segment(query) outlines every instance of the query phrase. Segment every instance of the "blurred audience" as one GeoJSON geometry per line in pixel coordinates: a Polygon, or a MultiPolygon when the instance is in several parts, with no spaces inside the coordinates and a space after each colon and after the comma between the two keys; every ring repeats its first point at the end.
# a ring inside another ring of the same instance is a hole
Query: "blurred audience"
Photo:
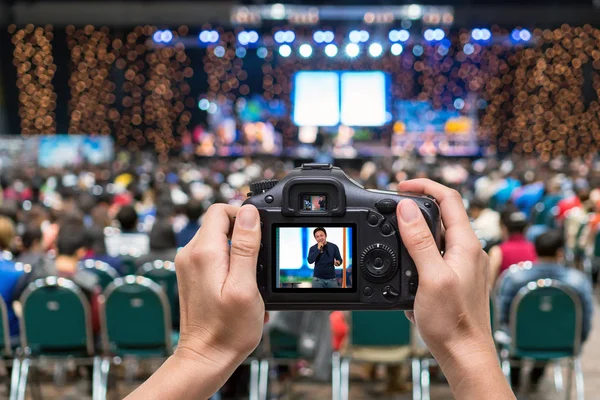
{"type": "Polygon", "coordinates": [[[191,199],[185,207],[185,213],[188,221],[186,225],[177,233],[177,247],[184,247],[194,236],[200,227],[200,219],[204,212],[204,208],[201,202],[197,200],[191,199]]]}

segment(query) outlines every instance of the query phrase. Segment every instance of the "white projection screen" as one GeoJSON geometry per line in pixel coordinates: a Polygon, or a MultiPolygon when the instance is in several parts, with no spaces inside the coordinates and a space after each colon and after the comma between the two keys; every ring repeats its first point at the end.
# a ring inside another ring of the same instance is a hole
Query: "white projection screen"
{"type": "Polygon", "coordinates": [[[294,104],[293,121],[298,126],[336,126],[340,124],[350,126],[381,126],[387,124],[388,92],[386,74],[380,71],[355,72],[345,71],[302,71],[295,74],[294,83],[293,106],[294,104]]]}

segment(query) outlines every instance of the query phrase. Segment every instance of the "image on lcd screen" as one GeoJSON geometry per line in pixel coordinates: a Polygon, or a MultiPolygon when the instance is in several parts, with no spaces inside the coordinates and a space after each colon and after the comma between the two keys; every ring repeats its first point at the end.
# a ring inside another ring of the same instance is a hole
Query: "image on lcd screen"
{"type": "Polygon", "coordinates": [[[309,290],[314,289],[321,291],[354,291],[353,284],[353,253],[355,244],[352,227],[332,226],[289,227],[275,227],[276,247],[276,258],[275,289],[309,290]]]}
{"type": "Polygon", "coordinates": [[[324,212],[328,211],[328,201],[326,195],[302,195],[302,202],[301,207],[302,211],[313,212],[324,212]]]}

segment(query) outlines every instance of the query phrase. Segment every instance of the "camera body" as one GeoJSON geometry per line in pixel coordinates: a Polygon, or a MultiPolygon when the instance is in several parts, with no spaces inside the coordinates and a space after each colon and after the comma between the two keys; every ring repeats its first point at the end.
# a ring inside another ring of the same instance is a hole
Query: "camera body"
{"type": "Polygon", "coordinates": [[[345,310],[412,309],[418,286],[418,276],[416,266],[403,245],[398,231],[396,208],[399,201],[406,198],[414,200],[421,209],[439,249],[441,228],[439,207],[433,197],[417,194],[365,189],[350,178],[340,168],[327,164],[304,164],[293,170],[281,181],[270,180],[251,183],[249,197],[243,204],[253,204],[260,213],[262,236],[257,268],[257,284],[268,310],[345,310]]]}

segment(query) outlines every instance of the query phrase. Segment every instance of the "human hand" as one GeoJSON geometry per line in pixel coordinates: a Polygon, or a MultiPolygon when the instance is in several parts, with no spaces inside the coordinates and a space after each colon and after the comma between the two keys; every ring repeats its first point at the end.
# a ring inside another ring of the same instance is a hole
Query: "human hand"
{"type": "Polygon", "coordinates": [[[228,205],[215,204],[208,209],[202,226],[188,245],[177,254],[176,261],[180,300],[181,329],[180,340],[175,353],[176,357],[214,362],[225,368],[239,364],[256,348],[260,341],[264,324],[269,316],[265,312],[264,303],[256,285],[256,267],[261,235],[259,215],[255,207],[247,205],[240,208],[228,205]],[[227,242],[231,236],[231,247],[227,242]]]}
{"type": "Polygon", "coordinates": [[[488,259],[470,225],[460,194],[442,185],[426,179],[418,179],[402,182],[399,189],[403,191],[428,194],[434,197],[440,206],[442,220],[445,227],[446,248],[442,258],[424,217],[415,202],[407,199],[400,202],[397,208],[398,224],[403,242],[417,267],[419,275],[419,284],[413,311],[407,312],[407,316],[417,327],[428,348],[446,374],[457,398],[468,398],[458,396],[457,384],[466,390],[478,385],[484,386],[484,382],[466,383],[473,368],[489,367],[490,374],[498,376],[494,382],[506,394],[511,393],[499,369],[491,332],[489,306],[489,294],[487,282],[488,259]]]}
{"type": "Polygon", "coordinates": [[[340,266],[341,264],[341,263],[338,259],[337,261],[334,257],[334,265],[336,266],[340,266]]]}
{"type": "Polygon", "coordinates": [[[318,242],[318,250],[321,250],[323,248],[324,244],[323,242],[318,242]]]}

